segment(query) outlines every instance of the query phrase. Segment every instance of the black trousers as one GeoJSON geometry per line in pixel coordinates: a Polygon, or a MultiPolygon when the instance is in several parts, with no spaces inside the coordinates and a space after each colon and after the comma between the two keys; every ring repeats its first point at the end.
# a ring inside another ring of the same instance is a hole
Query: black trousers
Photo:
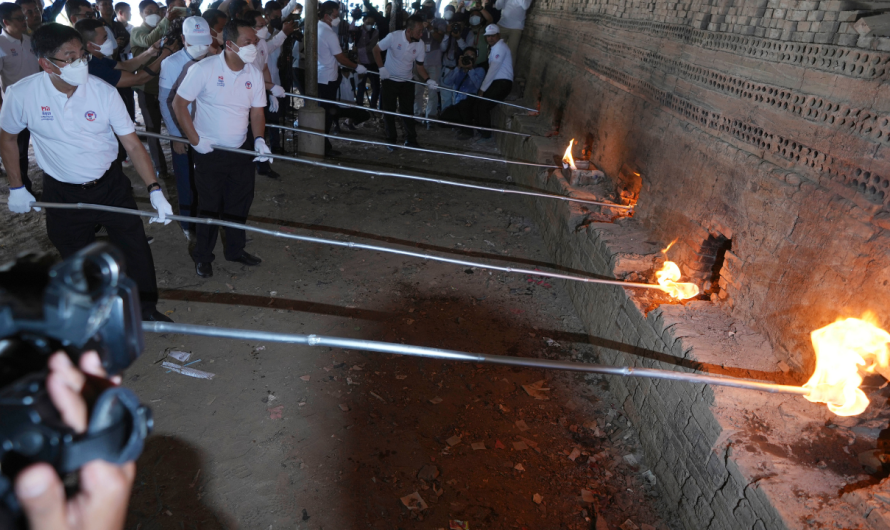
{"type": "MultiPolygon", "coordinates": [[[[218,150],[205,154],[193,153],[195,168],[195,186],[197,191],[198,217],[219,219],[241,223],[245,223],[254,197],[255,169],[252,156],[218,150]]],[[[219,227],[197,224],[197,240],[193,253],[194,262],[211,263],[215,258],[213,252],[217,240],[219,227]]],[[[246,235],[244,230],[225,228],[224,256],[229,260],[238,259],[246,245],[246,235]]],[[[253,150],[253,137],[248,134],[248,139],[241,148],[253,150]]]]}
{"type": "MultiPolygon", "coordinates": [[[[358,105],[364,105],[364,95],[366,91],[366,81],[370,83],[371,92],[370,101],[370,107],[376,109],[378,106],[380,91],[380,79],[378,75],[372,74],[366,74],[360,77],[358,83],[356,100],[358,105]]],[[[375,63],[364,65],[369,72],[379,72],[379,68],[375,63]]]]}
{"type": "MultiPolygon", "coordinates": [[[[145,125],[146,131],[160,133],[162,120],[158,96],[157,94],[149,94],[141,90],[136,90],[145,125]]],[[[167,173],[166,159],[160,145],[160,141],[155,138],[147,139],[150,154],[155,170],[161,173],[167,173]]]]}
{"type": "MultiPolygon", "coordinates": [[[[352,119],[354,123],[359,123],[370,119],[370,112],[358,109],[340,107],[334,104],[320,103],[320,106],[325,109],[325,133],[329,134],[334,120],[341,118],[352,119]]],[[[325,84],[318,83],[318,98],[337,101],[340,84],[340,75],[336,80],[325,84]]],[[[331,151],[332,146],[327,137],[325,140],[325,152],[331,151]]]]}
{"type": "MultiPolygon", "coordinates": [[[[64,259],[95,241],[95,230],[97,225],[103,225],[107,230],[110,241],[123,255],[128,276],[136,282],[139,291],[143,315],[149,315],[155,311],[158,295],[153,257],[144,232],[143,222],[140,217],[100,211],[47,209],[46,224],[48,237],[64,259]]],[[[68,203],[89,203],[126,208],[136,210],[137,206],[133,197],[131,182],[124,174],[119,163],[115,162],[95,186],[86,189],[81,186],[63,183],[46,174],[42,199],[49,202],[68,203]]]]}
{"type": "MultiPolygon", "coordinates": [[[[381,104],[381,110],[397,112],[408,115],[413,115],[415,93],[414,84],[407,82],[400,82],[387,79],[382,81],[381,104]]],[[[395,124],[395,117],[391,115],[384,115],[386,141],[390,143],[397,143],[397,132],[395,124]]],[[[416,143],[415,119],[401,117],[404,128],[407,142],[416,143]]]]}
{"type": "MultiPolygon", "coordinates": [[[[476,98],[467,98],[473,100],[474,104],[473,109],[473,120],[472,124],[483,127],[491,127],[491,116],[490,112],[498,103],[483,100],[476,98]]],[[[483,97],[499,101],[503,101],[510,93],[512,89],[513,82],[508,80],[494,80],[487,90],[483,93],[483,97]]],[[[482,138],[491,138],[491,131],[479,131],[482,138]]]]}
{"type": "Polygon", "coordinates": [[[297,89],[300,94],[305,94],[305,89],[304,91],[305,83],[305,70],[302,68],[292,68],[293,72],[293,87],[297,89]]]}
{"type": "Polygon", "coordinates": [[[30,133],[29,129],[24,129],[17,135],[17,143],[19,155],[19,168],[22,182],[28,192],[33,194],[32,183],[28,175],[29,167],[29,158],[28,153],[29,149],[30,133]]]}

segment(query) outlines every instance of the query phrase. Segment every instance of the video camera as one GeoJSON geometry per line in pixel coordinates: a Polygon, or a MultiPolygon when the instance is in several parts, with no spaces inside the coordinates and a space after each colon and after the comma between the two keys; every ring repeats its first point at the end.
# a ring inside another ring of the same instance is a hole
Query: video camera
{"type": "Polygon", "coordinates": [[[144,441],[153,428],[152,411],[141,403],[133,392],[98,378],[89,378],[84,392],[90,412],[89,424],[85,433],[77,434],[65,424],[52,402],[46,388],[47,362],[52,353],[64,349],[75,363],[83,351],[97,350],[108,375],[119,374],[137,359],[144,347],[138,291],[134,282],[124,275],[120,254],[106,243],[94,243],[59,264],[49,255],[28,254],[0,269],[0,471],[0,528],[27,527],[15,495],[13,486],[16,475],[27,466],[39,462],[51,464],[68,485],[76,471],[90,460],[101,459],[118,465],[136,459],[142,452],[144,441]],[[96,393],[94,401],[86,390],[96,393]]]}

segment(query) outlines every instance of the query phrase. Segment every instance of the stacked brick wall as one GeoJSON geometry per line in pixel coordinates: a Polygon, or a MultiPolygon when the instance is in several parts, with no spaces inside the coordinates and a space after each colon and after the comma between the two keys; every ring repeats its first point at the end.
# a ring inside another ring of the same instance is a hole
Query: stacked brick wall
{"type": "Polygon", "coordinates": [[[668,254],[689,276],[699,274],[694,265],[705,239],[721,236],[733,240],[713,302],[734,319],[764,334],[801,377],[813,368],[809,332],[839,318],[874,311],[885,328],[889,327],[890,275],[890,101],[885,87],[890,75],[890,41],[882,37],[860,37],[852,27],[857,18],[890,10],[890,2],[735,1],[677,2],[615,0],[536,0],[529,14],[519,53],[517,76],[526,78],[526,101],[541,100],[542,116],[560,129],[563,142],[575,136],[591,153],[591,161],[617,183],[622,166],[641,172],[643,183],[635,218],[661,241],[678,241],[668,254]]]}

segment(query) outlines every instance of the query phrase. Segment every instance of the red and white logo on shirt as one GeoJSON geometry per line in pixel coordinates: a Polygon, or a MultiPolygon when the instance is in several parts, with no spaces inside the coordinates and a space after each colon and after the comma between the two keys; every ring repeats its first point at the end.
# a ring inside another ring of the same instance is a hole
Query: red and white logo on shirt
{"type": "Polygon", "coordinates": [[[245,88],[247,89],[251,89],[252,87],[252,83],[250,81],[246,81],[245,84],[245,88]]]}
{"type": "Polygon", "coordinates": [[[93,111],[86,111],[85,116],[86,120],[91,122],[96,120],[97,116],[97,114],[93,111]]]}
{"type": "Polygon", "coordinates": [[[217,86],[223,87],[225,86],[224,77],[225,76],[218,76],[217,86]]]}

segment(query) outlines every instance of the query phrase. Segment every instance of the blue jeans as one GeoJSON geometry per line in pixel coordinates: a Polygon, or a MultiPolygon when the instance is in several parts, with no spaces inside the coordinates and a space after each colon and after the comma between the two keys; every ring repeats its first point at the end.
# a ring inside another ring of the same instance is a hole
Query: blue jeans
{"type": "MultiPolygon", "coordinates": [[[[189,153],[179,154],[174,151],[172,153],[172,164],[175,177],[179,203],[179,215],[187,216],[191,216],[194,199],[192,169],[189,153]]],[[[191,223],[184,222],[180,222],[182,230],[191,230],[191,223]]]]}

